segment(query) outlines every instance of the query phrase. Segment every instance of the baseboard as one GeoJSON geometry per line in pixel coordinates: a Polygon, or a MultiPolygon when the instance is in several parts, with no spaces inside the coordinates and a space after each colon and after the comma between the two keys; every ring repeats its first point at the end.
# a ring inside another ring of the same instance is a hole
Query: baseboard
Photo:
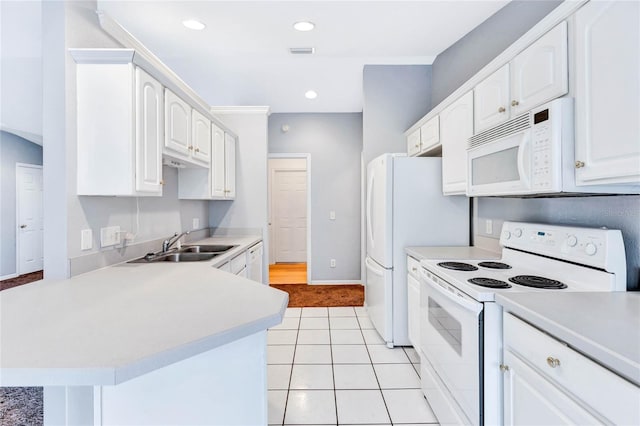
{"type": "Polygon", "coordinates": [[[18,277],[19,275],[16,273],[12,274],[10,274],[2,276],[0,276],[0,281],[1,281],[18,277]]]}
{"type": "Polygon", "coordinates": [[[313,285],[352,285],[356,284],[358,285],[362,285],[362,282],[359,280],[313,280],[308,284],[313,285]]]}

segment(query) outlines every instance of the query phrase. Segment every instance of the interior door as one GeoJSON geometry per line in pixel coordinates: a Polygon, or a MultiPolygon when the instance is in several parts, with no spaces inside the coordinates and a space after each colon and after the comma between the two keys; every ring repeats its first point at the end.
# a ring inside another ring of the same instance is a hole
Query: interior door
{"type": "Polygon", "coordinates": [[[16,169],[17,187],[16,199],[17,211],[16,219],[17,229],[17,275],[43,270],[43,203],[42,180],[42,166],[18,165],[16,169]]]}
{"type": "Polygon", "coordinates": [[[274,170],[272,191],[274,214],[273,220],[275,224],[274,230],[275,236],[275,262],[306,262],[307,258],[306,247],[307,225],[307,187],[305,170],[274,170]]]}

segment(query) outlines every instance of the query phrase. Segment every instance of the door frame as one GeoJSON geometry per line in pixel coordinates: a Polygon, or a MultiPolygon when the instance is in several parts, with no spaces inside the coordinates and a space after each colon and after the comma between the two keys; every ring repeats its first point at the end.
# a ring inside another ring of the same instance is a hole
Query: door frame
{"type": "MultiPolygon", "coordinates": [[[[20,276],[20,238],[18,230],[19,226],[20,202],[19,203],[20,191],[20,181],[18,176],[20,169],[26,168],[37,169],[43,170],[43,166],[25,163],[16,163],[16,167],[15,171],[16,175],[16,193],[15,198],[16,204],[15,209],[16,207],[15,222],[14,227],[16,232],[15,247],[15,256],[16,272],[15,277],[20,276]]],[[[45,241],[42,241],[43,246],[45,241]]],[[[43,211],[43,217],[44,215],[44,209],[43,211]]]]}
{"type": "MultiPolygon", "coordinates": [[[[307,213],[306,218],[306,224],[307,244],[306,251],[307,258],[306,262],[307,266],[307,284],[311,283],[312,260],[311,253],[311,153],[268,153],[268,160],[275,159],[306,159],[306,188],[307,194],[306,209],[307,213]]],[[[269,172],[268,181],[268,196],[269,220],[271,220],[271,208],[272,198],[271,189],[272,177],[269,172]]],[[[273,243],[270,238],[268,250],[269,250],[267,258],[269,258],[271,253],[273,243]]],[[[268,229],[271,236],[271,224],[268,229]]]]}

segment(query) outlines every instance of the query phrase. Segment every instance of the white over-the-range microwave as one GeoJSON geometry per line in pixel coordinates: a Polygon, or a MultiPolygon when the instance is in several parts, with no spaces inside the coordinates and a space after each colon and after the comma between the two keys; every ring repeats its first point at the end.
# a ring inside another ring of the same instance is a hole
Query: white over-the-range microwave
{"type": "Polygon", "coordinates": [[[605,185],[575,186],[575,163],[573,98],[559,98],[540,106],[492,128],[472,136],[468,141],[467,159],[468,165],[467,196],[515,196],[519,197],[599,194],[636,193],[640,192],[640,188],[636,187],[605,185]]]}

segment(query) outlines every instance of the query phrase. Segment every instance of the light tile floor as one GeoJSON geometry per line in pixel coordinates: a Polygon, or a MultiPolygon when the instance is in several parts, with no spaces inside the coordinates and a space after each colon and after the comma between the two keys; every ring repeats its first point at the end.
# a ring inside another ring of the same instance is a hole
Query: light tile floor
{"type": "Polygon", "coordinates": [[[437,420],[420,390],[419,369],[419,358],[413,347],[388,349],[371,323],[364,308],[288,308],[282,324],[268,331],[268,421],[270,425],[354,425],[437,424],[437,420]]]}

